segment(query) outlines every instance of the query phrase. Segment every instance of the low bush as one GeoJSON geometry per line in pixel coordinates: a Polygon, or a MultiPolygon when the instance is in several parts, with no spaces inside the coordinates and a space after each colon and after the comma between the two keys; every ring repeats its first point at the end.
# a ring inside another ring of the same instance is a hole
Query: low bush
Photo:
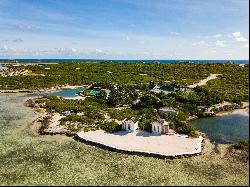
{"type": "Polygon", "coordinates": [[[234,144],[234,149],[244,150],[245,151],[249,151],[249,142],[250,141],[245,140],[241,141],[236,144],[234,144]]]}
{"type": "Polygon", "coordinates": [[[114,132],[121,130],[121,126],[117,123],[114,121],[110,121],[112,122],[103,122],[100,126],[101,129],[107,132],[113,133],[114,132]]]}

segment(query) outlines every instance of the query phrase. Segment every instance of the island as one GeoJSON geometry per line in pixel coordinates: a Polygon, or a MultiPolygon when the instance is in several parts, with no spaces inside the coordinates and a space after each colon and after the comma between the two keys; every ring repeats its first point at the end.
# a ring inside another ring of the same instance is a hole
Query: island
{"type": "Polygon", "coordinates": [[[37,127],[39,134],[63,134],[72,136],[76,139],[116,150],[164,156],[176,156],[202,153],[203,141],[202,133],[194,129],[189,122],[195,119],[213,116],[237,109],[248,110],[248,65],[242,66],[237,64],[219,63],[196,64],[188,63],[161,64],[157,63],[148,64],[142,63],[111,63],[105,62],[93,63],[83,62],[85,63],[31,64],[20,63],[6,65],[7,69],[3,70],[0,81],[1,92],[29,92],[38,93],[51,92],[65,88],[79,89],[76,97],[63,97],[47,95],[37,97],[26,101],[26,105],[33,108],[38,117],[33,123],[37,127]],[[133,122],[128,127],[124,128],[127,121],[133,122]],[[136,127],[133,126],[136,119],[136,127]]]}

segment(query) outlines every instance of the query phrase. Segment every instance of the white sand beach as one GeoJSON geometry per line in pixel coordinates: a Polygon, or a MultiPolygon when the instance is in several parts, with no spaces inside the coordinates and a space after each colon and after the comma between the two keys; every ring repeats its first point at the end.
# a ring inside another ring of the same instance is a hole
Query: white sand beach
{"type": "Polygon", "coordinates": [[[249,116],[249,108],[244,108],[246,109],[236,109],[232,111],[220,112],[215,115],[217,116],[222,116],[232,114],[238,114],[246,116],[249,116]]]}
{"type": "Polygon", "coordinates": [[[96,130],[98,131],[80,132],[78,133],[78,137],[85,140],[96,143],[104,145],[113,148],[133,152],[151,153],[166,156],[172,156],[201,153],[201,143],[203,139],[201,135],[199,138],[193,138],[189,137],[181,136],[177,134],[173,135],[160,135],[154,134],[144,131],[139,131],[132,133],[128,133],[125,131],[121,131],[114,133],[108,133],[102,130],[96,130]]]}

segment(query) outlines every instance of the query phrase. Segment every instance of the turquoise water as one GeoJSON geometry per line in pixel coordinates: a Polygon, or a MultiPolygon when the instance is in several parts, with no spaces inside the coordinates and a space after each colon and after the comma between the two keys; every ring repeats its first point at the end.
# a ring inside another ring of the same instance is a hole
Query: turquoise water
{"type": "Polygon", "coordinates": [[[81,88],[68,89],[64,88],[58,91],[46,94],[46,95],[53,96],[68,97],[76,97],[78,96],[77,93],[84,90],[85,89],[81,87],[81,88]]]}
{"type": "Polygon", "coordinates": [[[96,95],[97,95],[101,92],[98,90],[94,89],[89,93],[96,95]]]}
{"type": "Polygon", "coordinates": [[[193,127],[202,132],[206,133],[211,139],[217,143],[224,143],[226,144],[231,143],[235,143],[241,140],[244,140],[249,139],[249,116],[242,115],[236,114],[229,114],[231,115],[222,116],[207,118],[198,119],[194,121],[191,123],[193,127]]]}
{"type": "MultiPolygon", "coordinates": [[[[47,62],[51,63],[70,62],[96,62],[96,61],[100,62],[109,61],[116,62],[120,62],[135,63],[143,61],[147,63],[151,63],[156,60],[152,60],[149,59],[145,60],[121,60],[103,59],[17,59],[18,62],[47,62]]],[[[158,61],[161,63],[174,63],[187,61],[197,63],[224,63],[229,61],[227,59],[223,60],[191,60],[187,59],[169,60],[162,60],[158,59],[157,61],[158,61]]],[[[232,60],[237,64],[249,64],[249,60],[232,60]]],[[[8,60],[9,59],[0,59],[0,62],[8,60]]]]}

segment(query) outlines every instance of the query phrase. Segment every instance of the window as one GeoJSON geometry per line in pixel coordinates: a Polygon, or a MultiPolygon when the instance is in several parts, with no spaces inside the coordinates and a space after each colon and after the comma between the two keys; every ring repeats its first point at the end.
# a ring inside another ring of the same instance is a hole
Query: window
{"type": "Polygon", "coordinates": [[[131,127],[129,123],[128,126],[128,130],[131,130],[131,127]]]}
{"type": "Polygon", "coordinates": [[[156,131],[155,125],[154,127],[154,131],[156,131]]]}
{"type": "Polygon", "coordinates": [[[158,125],[157,130],[158,128],[158,132],[160,132],[159,127],[158,125]]]}

